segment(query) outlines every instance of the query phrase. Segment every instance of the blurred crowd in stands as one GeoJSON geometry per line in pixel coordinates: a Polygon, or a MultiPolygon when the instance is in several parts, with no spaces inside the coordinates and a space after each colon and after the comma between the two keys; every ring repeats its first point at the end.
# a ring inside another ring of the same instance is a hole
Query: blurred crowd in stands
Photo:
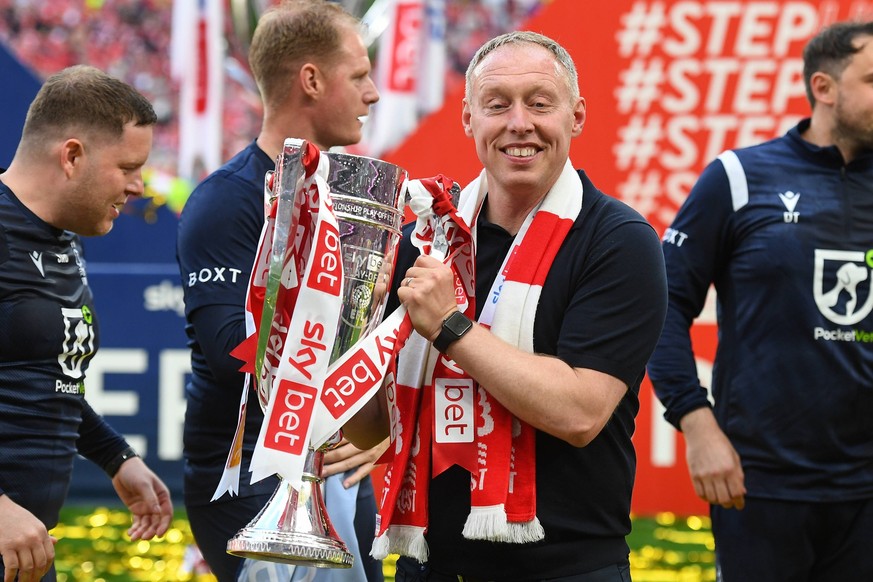
{"type": "MultiPolygon", "coordinates": [[[[149,165],[168,173],[175,173],[178,136],[176,119],[177,87],[170,75],[170,43],[173,0],[0,0],[0,41],[41,79],[65,67],[75,64],[89,64],[98,67],[136,87],[152,101],[159,118],[149,165]]],[[[461,79],[471,56],[483,42],[494,35],[519,26],[546,0],[445,0],[446,8],[449,88],[461,79]]],[[[226,18],[228,56],[226,66],[223,142],[224,159],[243,148],[258,133],[261,113],[257,93],[248,71],[243,44],[233,36],[231,18],[226,18]]]]}
{"type": "Polygon", "coordinates": [[[446,0],[446,43],[448,50],[448,61],[450,69],[447,73],[463,76],[471,59],[480,46],[493,37],[519,27],[543,4],[551,0],[446,0]]]}

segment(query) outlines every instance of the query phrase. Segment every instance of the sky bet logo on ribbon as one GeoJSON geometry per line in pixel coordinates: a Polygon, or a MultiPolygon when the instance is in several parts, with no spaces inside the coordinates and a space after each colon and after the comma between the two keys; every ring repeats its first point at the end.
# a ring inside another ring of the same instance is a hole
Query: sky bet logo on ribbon
{"type": "Polygon", "coordinates": [[[382,381],[382,374],[366,352],[360,351],[360,357],[351,359],[340,366],[326,379],[321,399],[329,413],[337,420],[364,396],[378,382],[382,381]]]}
{"type": "Polygon", "coordinates": [[[317,394],[316,388],[286,380],[279,382],[264,444],[267,448],[300,456],[303,452],[317,394]]]}
{"type": "Polygon", "coordinates": [[[317,233],[315,259],[310,276],[307,281],[307,285],[311,288],[335,296],[340,296],[342,273],[339,233],[336,227],[323,219],[319,224],[317,233]]]}

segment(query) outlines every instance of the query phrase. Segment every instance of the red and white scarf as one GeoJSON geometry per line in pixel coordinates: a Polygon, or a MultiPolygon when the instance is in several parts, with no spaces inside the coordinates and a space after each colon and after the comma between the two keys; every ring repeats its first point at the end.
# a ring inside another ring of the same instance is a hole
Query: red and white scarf
{"type": "MultiPolygon", "coordinates": [[[[426,562],[429,553],[425,539],[428,511],[427,502],[430,479],[456,463],[471,473],[471,510],[462,533],[466,538],[515,543],[535,542],[546,535],[536,516],[535,463],[535,430],[514,416],[445,355],[440,354],[415,332],[399,350],[396,373],[390,364],[385,383],[390,415],[393,447],[385,455],[392,461],[386,473],[379,515],[377,536],[371,554],[380,559],[393,552],[426,562]]],[[[527,217],[502,265],[481,313],[479,323],[505,341],[525,351],[533,353],[533,325],[541,289],[556,254],[582,207],[582,185],[569,160],[558,180],[537,208],[527,217]]],[[[462,192],[457,215],[457,232],[470,231],[469,243],[462,236],[452,237],[447,260],[456,274],[456,296],[461,310],[471,317],[475,313],[474,270],[475,224],[488,188],[484,172],[462,192]]]]}

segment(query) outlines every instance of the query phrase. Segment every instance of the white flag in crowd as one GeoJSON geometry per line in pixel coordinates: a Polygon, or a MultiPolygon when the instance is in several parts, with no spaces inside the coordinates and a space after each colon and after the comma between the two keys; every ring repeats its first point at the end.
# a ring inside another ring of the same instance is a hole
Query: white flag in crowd
{"type": "Polygon", "coordinates": [[[445,87],[447,60],[446,39],[446,0],[425,0],[425,19],[423,25],[421,61],[418,68],[419,80],[418,86],[419,104],[419,115],[427,115],[441,108],[445,97],[445,87]]]}
{"type": "Polygon", "coordinates": [[[180,86],[179,116],[179,143],[178,172],[180,177],[196,181],[220,166],[222,154],[222,134],[224,38],[224,2],[220,0],[174,0],[171,43],[171,73],[180,86]]]}
{"type": "Polygon", "coordinates": [[[388,9],[388,24],[380,39],[375,73],[377,86],[380,92],[380,101],[373,107],[367,127],[364,143],[368,155],[377,156],[399,145],[417,126],[421,115],[434,111],[443,104],[445,75],[445,0],[394,0],[388,9]]]}

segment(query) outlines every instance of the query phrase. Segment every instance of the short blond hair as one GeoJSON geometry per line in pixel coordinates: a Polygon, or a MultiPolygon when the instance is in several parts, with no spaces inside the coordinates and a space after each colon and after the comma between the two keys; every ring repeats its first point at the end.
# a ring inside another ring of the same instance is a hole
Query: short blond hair
{"type": "Polygon", "coordinates": [[[288,92],[293,79],[301,66],[307,62],[329,65],[342,49],[342,26],[360,27],[360,22],[338,4],[321,0],[286,0],[264,13],[258,21],[249,50],[249,64],[263,100],[271,104],[281,101],[288,92]]]}

